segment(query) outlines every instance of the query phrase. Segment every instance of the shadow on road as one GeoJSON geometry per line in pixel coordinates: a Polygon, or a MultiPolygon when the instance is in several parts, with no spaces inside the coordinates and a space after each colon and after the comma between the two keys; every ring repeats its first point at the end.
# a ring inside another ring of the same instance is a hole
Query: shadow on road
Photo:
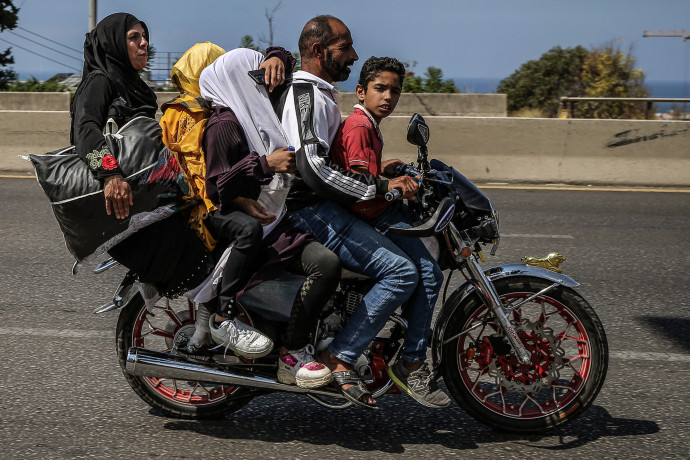
{"type": "Polygon", "coordinates": [[[637,319],[654,327],[676,344],[682,347],[687,351],[690,351],[690,319],[670,317],[646,316],[642,316],[637,318],[637,319]]]}
{"type": "Polygon", "coordinates": [[[542,435],[515,435],[499,434],[500,441],[513,441],[522,445],[549,450],[566,450],[580,447],[604,437],[648,435],[659,432],[660,428],[655,421],[614,418],[601,406],[592,406],[579,418],[570,424],[542,435]]]}
{"type": "Polygon", "coordinates": [[[439,445],[456,451],[478,449],[481,445],[506,442],[539,449],[556,450],[565,450],[579,447],[603,437],[644,435],[659,432],[659,426],[652,421],[613,418],[603,407],[593,406],[579,419],[563,428],[540,435],[517,435],[498,432],[478,423],[457,407],[440,410],[434,410],[397,403],[390,404],[384,397],[380,402],[382,410],[373,415],[353,409],[327,412],[319,408],[313,411],[288,409],[271,405],[271,411],[252,410],[251,405],[223,421],[166,421],[163,426],[168,430],[183,430],[214,438],[232,440],[252,440],[270,443],[289,443],[300,442],[320,446],[338,446],[351,451],[393,453],[405,453],[405,445],[439,445]]]}

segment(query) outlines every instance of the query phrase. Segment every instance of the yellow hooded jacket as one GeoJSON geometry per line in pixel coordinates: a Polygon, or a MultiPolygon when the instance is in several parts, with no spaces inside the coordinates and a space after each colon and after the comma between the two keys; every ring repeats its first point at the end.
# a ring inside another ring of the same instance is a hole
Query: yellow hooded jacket
{"type": "Polygon", "coordinates": [[[206,172],[205,157],[202,146],[203,132],[210,113],[210,105],[200,96],[199,79],[202,70],[226,52],[222,48],[209,42],[195,44],[176,62],[171,71],[171,82],[181,92],[178,97],[161,105],[162,117],[160,121],[164,143],[176,155],[192,189],[192,196],[200,202],[192,210],[189,223],[210,251],[214,249],[216,243],[203,222],[209,211],[214,211],[216,207],[207,196],[205,184],[206,172]]]}

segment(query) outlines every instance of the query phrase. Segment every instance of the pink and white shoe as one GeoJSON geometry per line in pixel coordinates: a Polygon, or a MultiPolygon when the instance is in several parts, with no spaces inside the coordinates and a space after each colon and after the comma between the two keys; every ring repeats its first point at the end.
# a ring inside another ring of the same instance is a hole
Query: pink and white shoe
{"type": "Polygon", "coordinates": [[[277,377],[280,382],[286,384],[295,384],[302,388],[316,388],[327,384],[331,382],[333,378],[331,371],[324,365],[315,361],[313,356],[315,352],[312,345],[307,345],[304,349],[289,352],[279,358],[277,377]]]}

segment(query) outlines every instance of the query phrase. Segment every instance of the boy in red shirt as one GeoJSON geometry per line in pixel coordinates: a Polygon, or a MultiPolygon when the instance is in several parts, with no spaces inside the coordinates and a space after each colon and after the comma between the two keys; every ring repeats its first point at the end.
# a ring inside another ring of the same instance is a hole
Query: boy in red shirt
{"type": "MultiPolygon", "coordinates": [[[[433,312],[443,280],[443,275],[437,263],[419,238],[388,234],[390,226],[409,227],[417,218],[403,201],[387,202],[382,195],[371,200],[359,202],[351,206],[350,210],[385,235],[403,251],[416,266],[420,280],[405,308],[404,315],[409,322],[401,358],[387,371],[395,383],[423,405],[430,407],[447,407],[451,400],[430,377],[430,371],[426,361],[426,350],[433,312]]],[[[397,165],[403,162],[398,159],[382,161],[383,138],[378,124],[394,111],[400,97],[405,71],[403,63],[395,59],[371,57],[364,63],[356,90],[359,101],[354,112],[343,122],[330,149],[331,157],[335,163],[352,171],[367,174],[393,176],[397,165]]],[[[396,181],[408,178],[394,178],[390,181],[396,181]]]]}

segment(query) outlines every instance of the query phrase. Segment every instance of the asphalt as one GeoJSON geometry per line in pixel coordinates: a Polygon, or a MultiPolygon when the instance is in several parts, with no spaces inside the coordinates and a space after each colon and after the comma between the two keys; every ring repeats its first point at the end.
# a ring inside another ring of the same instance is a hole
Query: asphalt
{"type": "Polygon", "coordinates": [[[404,396],[380,397],[381,410],[375,415],[356,410],[330,411],[303,397],[275,394],[259,397],[227,419],[219,422],[180,421],[157,416],[131,391],[117,364],[114,337],[117,314],[92,315],[93,308],[108,301],[123,272],[117,268],[98,276],[85,269],[75,277],[69,272],[73,263],[45,198],[34,180],[0,177],[0,284],[7,292],[0,300],[0,389],[0,458],[110,458],[114,457],[173,458],[434,458],[593,458],[689,458],[690,428],[685,409],[690,405],[690,314],[686,292],[690,254],[690,192],[679,190],[662,193],[646,190],[572,190],[550,185],[549,189],[483,184],[501,215],[502,240],[497,256],[487,260],[486,267],[516,261],[527,255],[542,256],[556,249],[567,256],[563,271],[583,284],[578,290],[594,306],[607,332],[611,354],[607,380],[596,402],[581,418],[562,428],[539,436],[505,435],[481,425],[455,405],[443,410],[425,409],[404,396]]]}

